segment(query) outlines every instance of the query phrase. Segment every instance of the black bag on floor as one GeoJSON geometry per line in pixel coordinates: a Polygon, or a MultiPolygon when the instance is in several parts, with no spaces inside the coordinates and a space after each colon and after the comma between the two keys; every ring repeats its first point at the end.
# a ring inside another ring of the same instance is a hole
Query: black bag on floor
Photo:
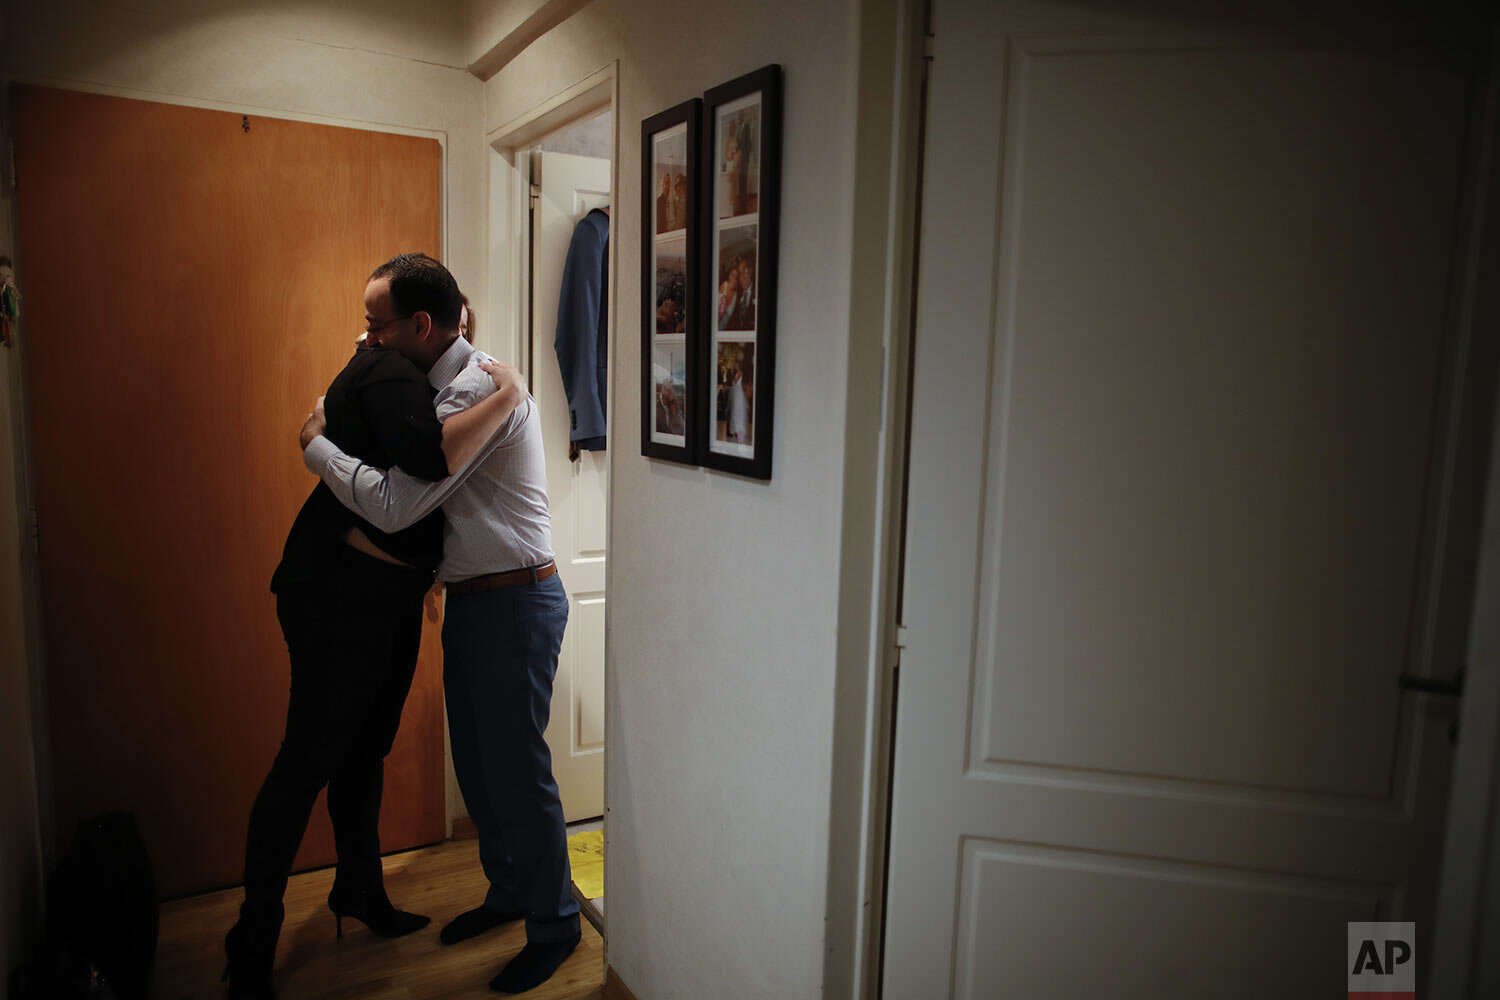
{"type": "Polygon", "coordinates": [[[47,946],[43,953],[54,958],[73,956],[63,967],[76,969],[78,957],[95,971],[95,983],[87,996],[102,997],[112,994],[120,1000],[147,1000],[158,931],[158,906],[151,864],[132,813],[113,813],[79,823],[71,848],[48,882],[47,946]]]}
{"type": "Polygon", "coordinates": [[[79,952],[75,945],[49,940],[44,945],[38,959],[13,971],[9,981],[8,1000],[120,1000],[98,967],[79,952]]]}

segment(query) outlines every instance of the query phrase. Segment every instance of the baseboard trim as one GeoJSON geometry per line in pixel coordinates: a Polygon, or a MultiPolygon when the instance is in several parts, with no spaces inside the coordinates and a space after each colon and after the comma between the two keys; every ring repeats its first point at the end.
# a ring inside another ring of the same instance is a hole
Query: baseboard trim
{"type": "Polygon", "coordinates": [[[623,982],[612,966],[606,965],[606,974],[602,989],[602,994],[605,1000],[637,1000],[634,994],[623,982]]]}
{"type": "Polygon", "coordinates": [[[455,841],[477,839],[477,829],[472,820],[467,816],[454,817],[452,821],[452,831],[450,839],[455,841]]]}

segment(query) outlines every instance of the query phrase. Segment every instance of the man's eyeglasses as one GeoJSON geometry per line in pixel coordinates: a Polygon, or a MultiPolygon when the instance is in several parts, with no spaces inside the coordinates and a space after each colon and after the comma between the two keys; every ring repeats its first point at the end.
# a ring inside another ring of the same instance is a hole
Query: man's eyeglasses
{"type": "Polygon", "coordinates": [[[377,334],[387,326],[392,323],[409,318],[415,314],[406,314],[408,315],[395,317],[373,324],[367,324],[363,332],[368,335],[373,335],[377,334]]]}

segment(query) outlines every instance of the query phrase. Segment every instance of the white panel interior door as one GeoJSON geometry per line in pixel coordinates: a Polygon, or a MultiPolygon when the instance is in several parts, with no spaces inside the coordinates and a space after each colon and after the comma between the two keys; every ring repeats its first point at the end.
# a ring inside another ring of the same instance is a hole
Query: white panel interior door
{"type": "Polygon", "coordinates": [[[1468,69],[1463,60],[1202,39],[1161,26],[1057,7],[936,0],[916,340],[904,618],[909,630],[899,675],[884,972],[885,997],[1301,997],[1342,995],[1346,921],[1418,920],[1420,936],[1430,915],[1434,842],[1451,758],[1446,719],[1425,715],[1397,691],[1397,675],[1437,668],[1412,655],[1424,513],[1459,184],[1468,69]]]}
{"type": "Polygon", "coordinates": [[[570,426],[569,407],[553,346],[564,264],[575,225],[591,209],[610,205],[610,160],[559,153],[534,153],[542,159],[542,181],[535,230],[531,390],[542,412],[553,542],[558,568],[570,600],[569,622],[559,660],[547,737],[566,820],[571,822],[603,815],[604,731],[604,660],[606,452],[582,451],[576,463],[568,458],[570,426]]]}

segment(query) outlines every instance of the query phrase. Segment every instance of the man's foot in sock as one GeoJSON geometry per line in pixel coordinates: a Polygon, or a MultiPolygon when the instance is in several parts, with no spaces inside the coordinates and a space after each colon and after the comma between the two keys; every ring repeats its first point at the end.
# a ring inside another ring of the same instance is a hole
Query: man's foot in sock
{"type": "Polygon", "coordinates": [[[470,939],[503,924],[524,918],[524,911],[501,912],[482,905],[460,914],[442,927],[439,937],[442,945],[449,945],[470,939]]]}
{"type": "Polygon", "coordinates": [[[581,932],[576,932],[573,936],[558,942],[528,942],[523,948],[490,982],[490,989],[501,993],[512,994],[523,993],[540,985],[550,978],[576,948],[581,939],[581,932]]]}

